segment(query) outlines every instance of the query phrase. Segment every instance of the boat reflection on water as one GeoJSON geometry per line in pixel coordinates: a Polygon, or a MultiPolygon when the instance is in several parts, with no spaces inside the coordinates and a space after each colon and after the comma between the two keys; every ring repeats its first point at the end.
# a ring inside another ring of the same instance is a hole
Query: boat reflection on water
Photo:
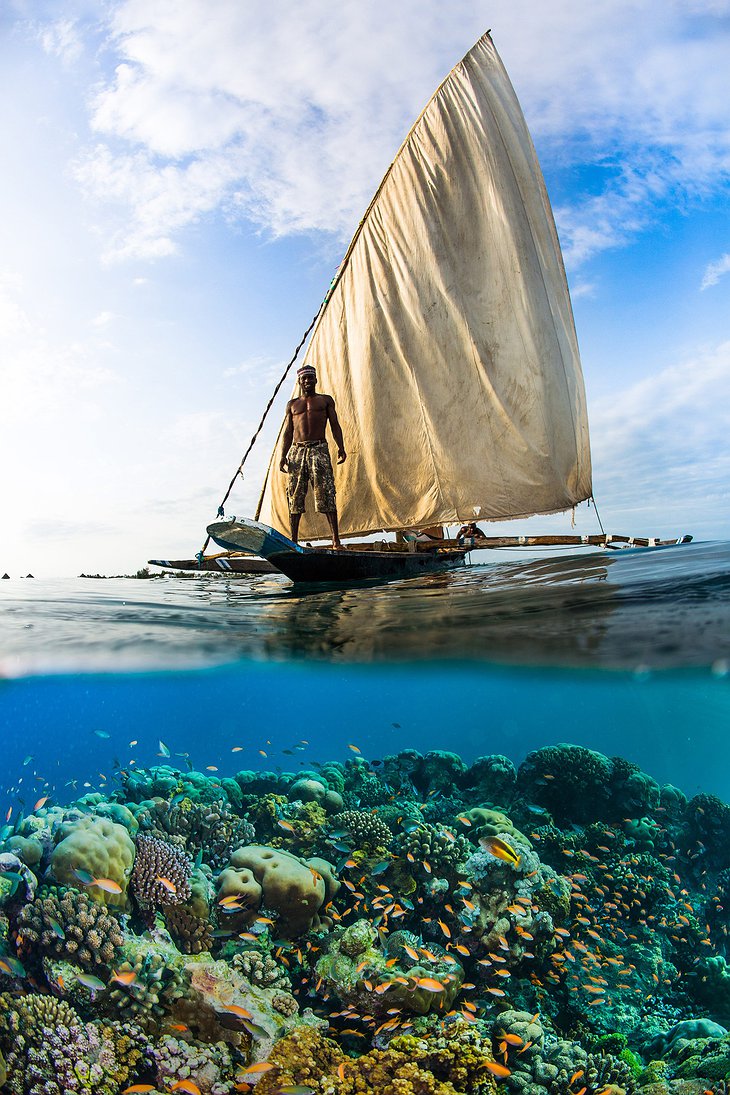
{"type": "MultiPolygon", "coordinates": [[[[620,668],[712,665],[728,648],[728,577],[712,567],[712,545],[699,545],[679,554],[668,550],[648,557],[640,552],[578,554],[538,561],[493,563],[371,587],[362,585],[303,593],[270,578],[244,593],[233,586],[228,593],[246,618],[245,627],[232,629],[237,655],[271,658],[317,658],[346,661],[463,659],[533,665],[620,668]]],[[[474,552],[475,562],[486,553],[474,552]]]]}

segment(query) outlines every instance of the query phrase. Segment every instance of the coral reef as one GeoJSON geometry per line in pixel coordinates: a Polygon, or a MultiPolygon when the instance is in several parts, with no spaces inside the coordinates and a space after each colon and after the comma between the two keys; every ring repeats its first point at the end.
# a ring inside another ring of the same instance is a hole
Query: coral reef
{"type": "Polygon", "coordinates": [[[14,1095],[66,1095],[70,1092],[87,1091],[99,1095],[116,1095],[144,1062],[147,1046],[143,1034],[132,1026],[111,1022],[83,1022],[77,1012],[67,1002],[50,997],[30,995],[17,1000],[0,995],[0,1041],[6,1054],[7,1090],[14,1095]]]}
{"type": "Polygon", "coordinates": [[[334,877],[332,865],[315,857],[304,861],[284,850],[255,845],[236,849],[231,857],[230,864],[219,876],[217,897],[220,904],[230,899],[228,906],[241,914],[244,922],[252,922],[262,905],[278,915],[277,929],[285,938],[293,938],[320,924],[319,909],[338,892],[339,884],[334,877]]]}
{"type": "Polygon", "coordinates": [[[122,773],[117,791],[87,793],[68,805],[46,804],[3,828],[0,843],[0,1076],[11,1095],[116,1095],[127,1086],[165,1090],[185,1081],[203,1095],[227,1095],[254,1087],[257,1095],[300,1088],[321,1095],[490,1095],[497,1090],[539,1095],[727,1095],[730,1076],[730,807],[710,794],[687,798],[624,760],[569,744],[531,751],[518,769],[504,755],[480,756],[470,765],[453,752],[404,750],[377,763],[358,757],[290,771],[242,771],[227,777],[164,766],[122,773]]]}

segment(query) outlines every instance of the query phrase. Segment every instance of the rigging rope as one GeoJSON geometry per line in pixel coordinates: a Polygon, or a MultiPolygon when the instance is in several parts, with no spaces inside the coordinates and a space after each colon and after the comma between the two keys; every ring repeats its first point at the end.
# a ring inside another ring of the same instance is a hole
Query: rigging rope
{"type": "Polygon", "coordinates": [[[592,502],[601,531],[604,536],[606,535],[604,527],[602,522],[600,516],[596,502],[595,498],[592,495],[588,501],[590,506],[591,501],[592,502]]]}
{"type": "MultiPolygon", "coordinates": [[[[319,309],[302,337],[273,392],[255,432],[252,437],[248,446],[218,508],[217,517],[224,517],[224,506],[239,475],[242,477],[242,469],[255,443],[278,393],[308,336],[312,330],[331,294],[331,286],[330,291],[322,302],[319,309]]],[[[205,550],[210,542],[211,536],[207,536],[202,548],[195,556],[201,566],[205,550]]]]}

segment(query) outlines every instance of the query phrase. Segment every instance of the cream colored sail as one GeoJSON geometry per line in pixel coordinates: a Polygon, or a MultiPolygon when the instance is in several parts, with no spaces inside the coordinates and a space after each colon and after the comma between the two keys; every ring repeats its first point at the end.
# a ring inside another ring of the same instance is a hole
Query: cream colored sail
{"type": "MultiPolygon", "coordinates": [[[[387,174],[349,248],[337,282],[314,331],[304,360],[318,370],[318,390],[334,396],[348,452],[347,462],[335,469],[341,532],[346,535],[471,520],[496,520],[564,510],[591,495],[591,466],[584,387],[569,295],[556,231],[539,164],[516,96],[489,35],[484,36],[445,80],[412,129],[387,174]]],[[[286,476],[279,471],[280,439],[271,461],[257,517],[287,533],[286,476]]],[[[328,535],[326,520],[314,513],[311,490],[300,534],[304,539],[328,535]]]]}

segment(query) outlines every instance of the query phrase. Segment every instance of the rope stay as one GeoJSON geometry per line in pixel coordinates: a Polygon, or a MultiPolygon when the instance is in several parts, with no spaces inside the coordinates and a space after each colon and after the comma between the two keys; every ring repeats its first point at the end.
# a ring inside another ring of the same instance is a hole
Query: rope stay
{"type": "MultiPolygon", "coordinates": [[[[291,368],[295,362],[307,338],[313,329],[331,294],[332,285],[329,291],[302,337],[274,390],[264,411],[260,421],[219,505],[217,512],[218,517],[224,517],[224,507],[239,475],[243,478],[243,468],[250,453],[259,435],[271,408],[291,368]]],[[[210,542],[210,536],[207,536],[202,548],[195,556],[201,567],[204,553],[210,542]]]]}

